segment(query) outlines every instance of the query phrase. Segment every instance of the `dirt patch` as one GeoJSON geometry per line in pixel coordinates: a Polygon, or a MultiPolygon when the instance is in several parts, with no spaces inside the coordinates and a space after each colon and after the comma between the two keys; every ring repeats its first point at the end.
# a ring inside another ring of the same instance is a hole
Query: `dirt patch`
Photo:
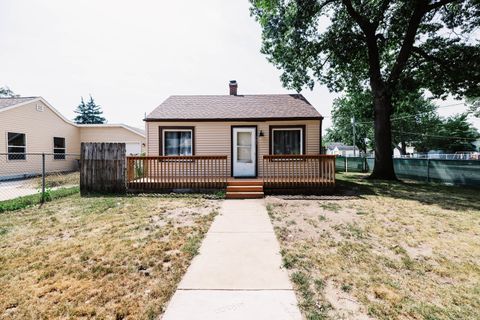
{"type": "Polygon", "coordinates": [[[373,318],[369,317],[360,302],[354,297],[348,293],[336,287],[334,283],[328,280],[324,292],[326,300],[330,303],[333,308],[329,313],[329,316],[333,319],[356,320],[369,320],[373,318]]]}
{"type": "Polygon", "coordinates": [[[337,241],[341,239],[340,230],[339,226],[350,225],[356,224],[359,220],[359,216],[354,209],[345,208],[336,201],[296,200],[290,200],[286,201],[277,197],[266,197],[266,205],[274,209],[281,208],[284,212],[283,217],[277,219],[275,225],[278,229],[285,230],[292,230],[286,236],[292,240],[295,239],[299,240],[304,239],[318,240],[327,237],[337,241]],[[302,214],[294,214],[296,212],[302,214]]]}

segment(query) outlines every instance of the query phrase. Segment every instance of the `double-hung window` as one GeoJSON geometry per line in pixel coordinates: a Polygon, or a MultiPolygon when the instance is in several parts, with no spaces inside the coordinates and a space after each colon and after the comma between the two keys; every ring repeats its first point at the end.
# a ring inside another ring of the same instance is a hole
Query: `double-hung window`
{"type": "Polygon", "coordinates": [[[22,133],[7,132],[8,144],[8,160],[26,160],[26,135],[22,133]]]}
{"type": "Polygon", "coordinates": [[[65,138],[61,137],[55,137],[53,138],[54,146],[54,150],[53,148],[54,155],[54,159],[57,160],[65,160],[66,147],[65,138]]]}
{"type": "Polygon", "coordinates": [[[304,127],[281,127],[275,128],[274,126],[271,130],[271,153],[274,155],[291,155],[289,154],[297,155],[304,154],[304,127]]]}
{"type": "Polygon", "coordinates": [[[193,129],[180,129],[175,128],[167,129],[166,128],[161,130],[162,134],[162,154],[165,156],[189,156],[193,155],[193,129]]]}

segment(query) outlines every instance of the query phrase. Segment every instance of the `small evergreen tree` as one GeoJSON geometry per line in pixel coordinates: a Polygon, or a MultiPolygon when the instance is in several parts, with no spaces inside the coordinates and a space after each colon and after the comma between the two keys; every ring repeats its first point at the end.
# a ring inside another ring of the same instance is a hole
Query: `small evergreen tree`
{"type": "Polygon", "coordinates": [[[0,97],[7,98],[12,98],[19,97],[19,95],[15,94],[11,89],[5,86],[6,87],[0,87],[0,97]]]}
{"type": "Polygon", "coordinates": [[[83,124],[88,123],[89,117],[87,107],[84,101],[83,97],[81,97],[81,101],[79,105],[77,107],[74,112],[78,114],[74,119],[75,123],[79,124],[83,124]]]}
{"type": "Polygon", "coordinates": [[[90,100],[85,104],[83,97],[81,97],[81,103],[77,107],[75,111],[78,115],[75,117],[74,121],[79,124],[102,124],[106,122],[106,119],[102,116],[103,112],[100,106],[95,103],[94,99],[90,95],[90,100]]]}

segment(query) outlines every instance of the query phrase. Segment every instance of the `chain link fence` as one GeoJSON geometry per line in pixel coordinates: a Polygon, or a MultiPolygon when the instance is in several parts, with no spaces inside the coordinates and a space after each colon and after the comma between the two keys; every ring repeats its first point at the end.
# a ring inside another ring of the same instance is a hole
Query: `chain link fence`
{"type": "MultiPolygon", "coordinates": [[[[397,158],[394,158],[394,168],[397,175],[400,179],[409,179],[430,182],[435,182],[455,185],[459,185],[476,187],[480,187],[480,160],[458,160],[436,159],[397,158]]],[[[374,158],[354,157],[336,157],[336,172],[372,172],[374,165],[374,158]]]]}
{"type": "Polygon", "coordinates": [[[15,199],[21,197],[38,195],[42,202],[48,199],[54,193],[58,190],[73,189],[79,187],[79,164],[80,154],[50,153],[0,153],[0,202],[15,199]]]}

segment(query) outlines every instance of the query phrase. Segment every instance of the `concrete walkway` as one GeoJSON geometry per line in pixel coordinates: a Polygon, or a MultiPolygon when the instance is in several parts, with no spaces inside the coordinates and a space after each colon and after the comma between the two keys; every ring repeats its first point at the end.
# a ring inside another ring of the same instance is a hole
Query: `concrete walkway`
{"type": "Polygon", "coordinates": [[[8,200],[23,196],[35,194],[39,192],[38,189],[31,186],[24,180],[17,181],[0,181],[0,201],[8,200]]]}
{"type": "Polygon", "coordinates": [[[213,223],[202,244],[199,255],[195,257],[171,300],[163,317],[164,320],[202,319],[274,319],[278,320],[289,319],[302,319],[293,290],[286,271],[280,267],[281,263],[280,249],[267,213],[263,199],[256,200],[224,200],[220,214],[213,223]]]}

